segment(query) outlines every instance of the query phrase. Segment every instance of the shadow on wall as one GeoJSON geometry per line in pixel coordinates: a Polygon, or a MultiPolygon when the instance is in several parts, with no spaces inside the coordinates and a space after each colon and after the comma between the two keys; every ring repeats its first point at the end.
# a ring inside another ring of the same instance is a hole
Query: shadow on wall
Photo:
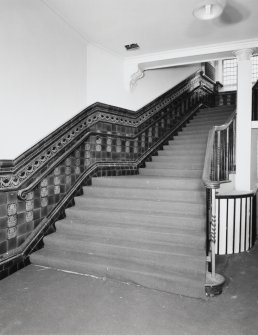
{"type": "Polygon", "coordinates": [[[196,20],[191,23],[188,28],[188,36],[193,37],[199,37],[205,34],[212,35],[214,32],[214,26],[219,27],[223,27],[237,24],[241,22],[246,20],[250,15],[250,11],[242,4],[235,0],[228,0],[221,16],[213,20],[207,21],[196,20]]]}
{"type": "Polygon", "coordinates": [[[245,6],[234,0],[228,0],[223,12],[221,16],[216,20],[213,22],[217,25],[231,25],[239,23],[245,20],[250,16],[250,12],[247,10],[245,6]]]}

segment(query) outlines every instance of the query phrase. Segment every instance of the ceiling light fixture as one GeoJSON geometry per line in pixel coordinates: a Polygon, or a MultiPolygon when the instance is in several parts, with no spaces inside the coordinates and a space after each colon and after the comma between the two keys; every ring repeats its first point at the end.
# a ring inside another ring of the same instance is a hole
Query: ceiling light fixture
{"type": "Polygon", "coordinates": [[[221,15],[224,9],[225,5],[225,1],[220,0],[206,0],[196,5],[193,11],[193,14],[197,19],[202,20],[211,20],[221,15]]]}

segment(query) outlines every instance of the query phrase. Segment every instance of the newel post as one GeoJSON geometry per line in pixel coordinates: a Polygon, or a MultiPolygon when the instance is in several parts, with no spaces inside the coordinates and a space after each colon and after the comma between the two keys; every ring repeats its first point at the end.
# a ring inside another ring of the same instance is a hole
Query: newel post
{"type": "Polygon", "coordinates": [[[216,215],[217,210],[216,209],[216,195],[217,185],[211,186],[210,191],[211,194],[210,199],[210,205],[211,209],[209,217],[209,230],[210,256],[211,268],[211,272],[207,271],[205,288],[206,290],[206,295],[211,296],[217,295],[221,293],[223,285],[225,281],[224,277],[216,272],[216,253],[215,248],[217,231],[216,224],[217,220],[216,215]]]}

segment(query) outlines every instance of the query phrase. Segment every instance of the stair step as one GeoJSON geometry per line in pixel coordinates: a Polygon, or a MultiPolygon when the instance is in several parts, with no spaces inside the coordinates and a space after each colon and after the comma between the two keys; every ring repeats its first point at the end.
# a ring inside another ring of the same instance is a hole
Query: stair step
{"type": "Polygon", "coordinates": [[[109,198],[112,194],[112,198],[137,199],[141,199],[143,198],[148,199],[165,200],[169,201],[176,200],[180,200],[196,202],[205,202],[205,191],[196,191],[192,190],[191,192],[183,190],[179,191],[177,188],[176,190],[170,189],[156,189],[158,188],[148,189],[147,193],[145,188],[133,188],[126,187],[128,188],[120,187],[107,187],[92,186],[88,187],[83,187],[85,197],[102,197],[109,198]]]}
{"type": "Polygon", "coordinates": [[[216,113],[200,113],[196,115],[193,119],[194,120],[199,119],[203,119],[208,121],[211,120],[220,120],[227,119],[233,113],[231,110],[230,112],[216,113]]]}
{"type": "Polygon", "coordinates": [[[230,113],[230,112],[235,110],[235,106],[230,106],[226,105],[228,106],[223,106],[209,107],[201,109],[199,113],[200,114],[202,113],[206,115],[207,114],[217,114],[215,115],[221,114],[230,113]]]}
{"type": "Polygon", "coordinates": [[[205,145],[202,146],[198,145],[194,146],[194,145],[190,147],[186,145],[164,145],[163,148],[164,151],[173,152],[176,154],[180,155],[199,154],[203,154],[203,153],[205,150],[205,145]]]}
{"type": "MultiPolygon", "coordinates": [[[[48,235],[44,240],[45,248],[53,250],[62,250],[72,252],[79,252],[85,255],[85,259],[89,255],[93,255],[117,260],[133,262],[137,264],[143,264],[153,266],[164,270],[167,269],[171,271],[174,269],[176,263],[177,272],[188,273],[192,270],[197,271],[203,271],[203,265],[199,256],[196,256],[191,253],[187,254],[185,248],[183,254],[179,254],[180,250],[178,247],[179,251],[175,254],[173,246],[164,244],[139,242],[130,241],[107,238],[98,239],[88,236],[68,235],[60,233],[48,235]]],[[[205,251],[203,247],[203,255],[205,251]]]]}
{"type": "MultiPolygon", "coordinates": [[[[87,216],[85,211],[73,209],[70,208],[65,219],[60,220],[56,222],[56,226],[61,229],[61,227],[67,227],[63,229],[72,229],[75,234],[75,229],[79,230],[79,225],[88,232],[92,232],[97,233],[101,232],[107,234],[111,231],[119,231],[121,232],[126,231],[125,235],[127,238],[129,232],[138,232],[138,235],[146,233],[152,234],[154,239],[156,238],[156,233],[172,234],[175,236],[184,235],[184,234],[189,238],[191,237],[200,239],[205,237],[199,234],[204,231],[205,221],[200,218],[193,218],[192,222],[185,217],[178,217],[171,220],[164,220],[170,218],[167,216],[161,216],[157,217],[155,222],[151,216],[145,219],[136,218],[128,212],[112,213],[112,218],[101,215],[101,211],[93,213],[91,210],[87,211],[87,216]],[[122,215],[126,215],[126,219],[124,222],[122,215]],[[134,221],[129,221],[129,220],[137,219],[134,221]]],[[[179,242],[174,239],[174,243],[179,242]]],[[[171,236],[172,240],[175,237],[171,236]]],[[[195,251],[197,251],[197,247],[195,251]]]]}
{"type": "Polygon", "coordinates": [[[75,197],[75,202],[77,207],[81,209],[94,208],[106,208],[107,212],[118,209],[118,210],[122,209],[141,212],[154,213],[166,212],[169,213],[185,213],[197,216],[201,215],[205,215],[205,210],[206,208],[204,204],[188,203],[182,202],[160,201],[148,200],[120,199],[116,199],[108,198],[110,199],[94,197],[89,198],[83,197],[75,197]]]}
{"type": "Polygon", "coordinates": [[[161,168],[186,170],[202,170],[203,168],[203,163],[201,162],[196,163],[192,163],[188,165],[184,164],[184,162],[174,162],[174,159],[169,157],[165,157],[169,159],[167,160],[162,159],[166,156],[161,157],[159,156],[153,156],[152,158],[152,162],[146,162],[146,167],[149,168],[161,168]]]}
{"type": "Polygon", "coordinates": [[[187,160],[204,161],[205,150],[195,151],[191,152],[190,150],[186,152],[183,152],[179,150],[159,150],[158,153],[159,156],[171,156],[175,157],[176,160],[181,160],[182,157],[182,161],[187,160]]]}
{"type": "Polygon", "coordinates": [[[201,130],[189,128],[190,129],[183,129],[183,131],[177,136],[181,136],[179,135],[186,137],[184,136],[191,135],[197,135],[194,137],[206,137],[207,139],[209,132],[210,129],[205,130],[201,129],[201,130]]]}
{"type": "Polygon", "coordinates": [[[204,292],[205,276],[198,273],[189,275],[188,276],[172,273],[157,271],[152,267],[145,265],[136,265],[130,262],[121,262],[100,257],[89,255],[85,258],[79,253],[70,253],[63,251],[41,250],[36,253],[33,253],[30,257],[32,263],[75,272],[116,279],[122,281],[135,283],[143,286],[167,292],[182,294],[192,297],[204,297],[204,292]]]}
{"type": "Polygon", "coordinates": [[[215,125],[219,125],[225,123],[226,120],[228,120],[228,118],[226,115],[225,117],[215,118],[205,118],[197,117],[191,120],[188,125],[191,126],[196,125],[205,126],[210,126],[211,127],[215,125]]]}
{"type": "Polygon", "coordinates": [[[183,189],[187,190],[194,189],[204,189],[203,185],[199,178],[193,179],[187,179],[187,184],[185,179],[181,178],[164,177],[150,176],[141,176],[138,175],[134,176],[112,177],[98,177],[92,178],[92,186],[117,186],[142,188],[143,187],[147,188],[174,189],[178,188],[179,189],[183,189]]]}
{"type": "Polygon", "coordinates": [[[211,130],[213,126],[211,125],[212,126],[206,125],[207,126],[196,125],[192,125],[189,127],[187,127],[183,129],[183,132],[196,131],[200,132],[199,131],[202,133],[209,132],[210,128],[211,130]]]}
{"type": "Polygon", "coordinates": [[[203,170],[185,170],[187,169],[181,170],[165,168],[159,168],[150,165],[148,168],[140,168],[139,171],[140,175],[151,176],[169,176],[173,177],[198,178],[198,177],[201,178],[203,170]]]}
{"type": "MultiPolygon", "coordinates": [[[[203,157],[197,156],[191,156],[189,155],[188,157],[173,155],[165,155],[159,154],[161,155],[157,156],[159,158],[158,161],[169,162],[173,162],[178,163],[179,161],[181,165],[182,164],[187,167],[188,165],[193,164],[200,164],[202,161],[202,166],[204,163],[204,155],[203,157]]],[[[199,178],[200,182],[202,181],[199,178]]]]}
{"type": "Polygon", "coordinates": [[[183,136],[176,136],[178,137],[174,137],[174,139],[169,141],[169,145],[189,145],[187,146],[194,145],[207,145],[207,138],[202,138],[204,137],[199,138],[196,138],[192,139],[192,140],[187,137],[183,136]]]}
{"type": "Polygon", "coordinates": [[[66,216],[68,220],[83,220],[85,221],[99,224],[104,222],[108,224],[112,223],[123,224],[140,227],[158,227],[161,231],[168,229],[172,227],[176,229],[180,229],[192,231],[198,230],[205,231],[206,220],[204,216],[191,217],[185,214],[186,213],[180,214],[174,213],[172,217],[170,213],[143,213],[139,216],[137,212],[128,211],[120,209],[121,210],[112,211],[112,217],[106,215],[106,210],[100,208],[96,210],[96,208],[87,208],[87,215],[85,218],[85,211],[79,209],[75,207],[71,207],[66,209],[66,216]]]}
{"type": "Polygon", "coordinates": [[[208,132],[201,133],[193,132],[182,132],[173,138],[176,139],[192,140],[201,139],[207,141],[208,137],[208,132]]]}
{"type": "Polygon", "coordinates": [[[188,150],[192,148],[194,150],[203,150],[206,148],[207,144],[208,143],[204,140],[200,141],[201,142],[196,142],[184,141],[185,142],[180,141],[176,140],[178,141],[170,141],[168,145],[164,145],[163,148],[163,150],[171,150],[172,148],[175,149],[175,148],[179,150],[188,150]]]}
{"type": "Polygon", "coordinates": [[[172,227],[165,229],[161,231],[156,227],[142,226],[138,227],[134,225],[116,224],[107,224],[103,222],[102,224],[90,223],[80,220],[76,220],[64,219],[56,222],[56,227],[59,233],[71,236],[78,235],[85,240],[94,238],[94,241],[110,239],[118,241],[122,244],[126,241],[132,242],[136,245],[139,243],[144,243],[148,245],[152,243],[159,245],[157,248],[163,247],[165,244],[169,245],[169,250],[174,250],[173,252],[181,254],[191,254],[196,256],[203,252],[205,243],[205,236],[201,234],[201,230],[189,231],[186,229],[176,229],[172,227]]]}

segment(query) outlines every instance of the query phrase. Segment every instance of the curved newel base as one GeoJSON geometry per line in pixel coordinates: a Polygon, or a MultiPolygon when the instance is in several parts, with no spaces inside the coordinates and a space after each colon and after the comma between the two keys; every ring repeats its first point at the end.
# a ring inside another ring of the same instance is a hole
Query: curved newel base
{"type": "Polygon", "coordinates": [[[221,275],[216,273],[213,277],[211,272],[207,272],[206,275],[206,279],[205,290],[206,296],[213,296],[218,295],[222,293],[223,286],[225,282],[225,278],[221,275]]]}
{"type": "Polygon", "coordinates": [[[216,238],[215,251],[217,255],[235,254],[249,250],[254,244],[256,235],[255,228],[255,192],[233,192],[230,193],[216,194],[216,238]]]}

